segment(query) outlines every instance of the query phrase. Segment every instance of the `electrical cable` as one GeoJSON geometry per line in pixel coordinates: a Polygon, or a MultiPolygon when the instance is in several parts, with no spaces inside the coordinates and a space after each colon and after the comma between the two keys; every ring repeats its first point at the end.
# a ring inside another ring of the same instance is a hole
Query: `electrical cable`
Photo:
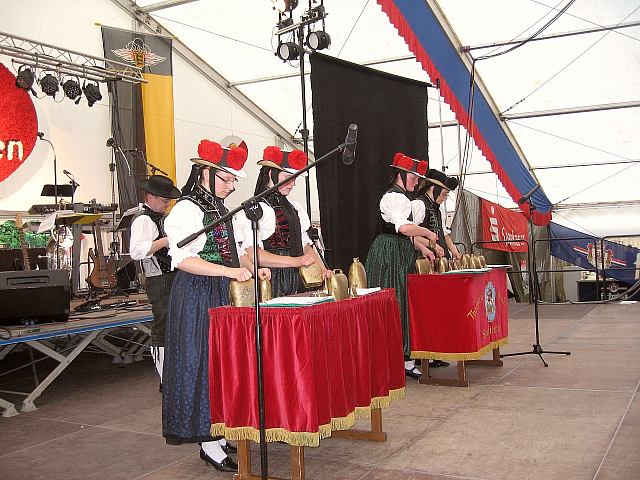
{"type": "Polygon", "coordinates": [[[340,58],[340,56],[349,39],[365,10],[370,0],[366,0],[364,5],[361,11],[352,27],[347,36],[337,55],[337,58],[340,58]]]}

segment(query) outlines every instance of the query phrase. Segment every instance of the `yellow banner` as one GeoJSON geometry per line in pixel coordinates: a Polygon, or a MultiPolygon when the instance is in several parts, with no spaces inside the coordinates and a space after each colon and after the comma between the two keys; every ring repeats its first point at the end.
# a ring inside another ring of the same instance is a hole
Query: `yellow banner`
{"type": "Polygon", "coordinates": [[[173,83],[171,75],[161,75],[145,73],[144,77],[147,82],[142,84],[142,96],[145,136],[145,145],[148,162],[168,173],[168,176],[176,183],[175,140],[174,127],[173,83]]]}

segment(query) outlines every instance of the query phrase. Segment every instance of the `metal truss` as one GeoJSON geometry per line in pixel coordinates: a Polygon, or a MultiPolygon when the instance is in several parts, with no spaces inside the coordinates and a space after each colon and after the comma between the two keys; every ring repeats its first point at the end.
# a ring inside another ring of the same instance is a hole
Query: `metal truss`
{"type": "Polygon", "coordinates": [[[130,83],[146,83],[142,76],[141,69],[132,65],[86,54],[2,32],[0,32],[0,53],[13,58],[18,63],[30,66],[37,69],[51,70],[56,72],[60,75],[70,75],[90,80],[101,82],[120,80],[130,83]]]}

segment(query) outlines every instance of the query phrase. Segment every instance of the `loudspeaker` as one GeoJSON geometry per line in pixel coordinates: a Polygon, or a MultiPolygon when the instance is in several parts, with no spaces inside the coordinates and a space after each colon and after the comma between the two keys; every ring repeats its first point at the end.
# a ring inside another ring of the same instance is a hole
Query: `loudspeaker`
{"type": "Polygon", "coordinates": [[[70,313],[70,289],[69,272],[65,270],[36,270],[27,271],[0,272],[0,320],[0,325],[18,325],[27,321],[32,321],[43,323],[55,321],[60,322],[67,321],[70,313]]]}

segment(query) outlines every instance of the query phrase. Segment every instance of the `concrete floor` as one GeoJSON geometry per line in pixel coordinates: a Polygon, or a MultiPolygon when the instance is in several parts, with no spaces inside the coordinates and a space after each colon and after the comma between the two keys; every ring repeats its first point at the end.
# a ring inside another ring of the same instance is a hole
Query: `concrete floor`
{"type": "MultiPolygon", "coordinates": [[[[410,379],[405,398],[384,411],[384,425],[390,440],[382,444],[333,439],[324,440],[319,448],[305,449],[306,479],[376,480],[401,479],[420,480],[451,479],[640,479],[640,304],[594,306],[540,306],[541,344],[549,350],[570,350],[572,355],[545,355],[550,367],[545,369],[537,356],[529,355],[506,358],[503,368],[467,367],[470,388],[427,386],[410,379]]],[[[199,459],[197,446],[167,446],[161,436],[161,397],[156,376],[150,359],[126,366],[113,366],[105,355],[84,354],[35,402],[39,410],[0,420],[0,480],[23,479],[176,479],[233,478],[229,473],[218,473],[199,459]]],[[[535,338],[532,306],[512,304],[510,310],[510,341],[502,353],[529,351],[535,338]]],[[[285,478],[288,467],[288,448],[282,444],[269,445],[269,474],[285,478]]],[[[24,370],[21,375],[0,376],[0,389],[18,390],[33,381],[24,370]]],[[[431,369],[433,376],[455,376],[454,365],[446,369],[431,369]]],[[[0,363],[3,371],[21,356],[17,352],[0,363]]],[[[254,471],[259,472],[259,450],[253,445],[254,471]]],[[[38,364],[42,373],[53,364],[49,361],[38,364]]]]}

